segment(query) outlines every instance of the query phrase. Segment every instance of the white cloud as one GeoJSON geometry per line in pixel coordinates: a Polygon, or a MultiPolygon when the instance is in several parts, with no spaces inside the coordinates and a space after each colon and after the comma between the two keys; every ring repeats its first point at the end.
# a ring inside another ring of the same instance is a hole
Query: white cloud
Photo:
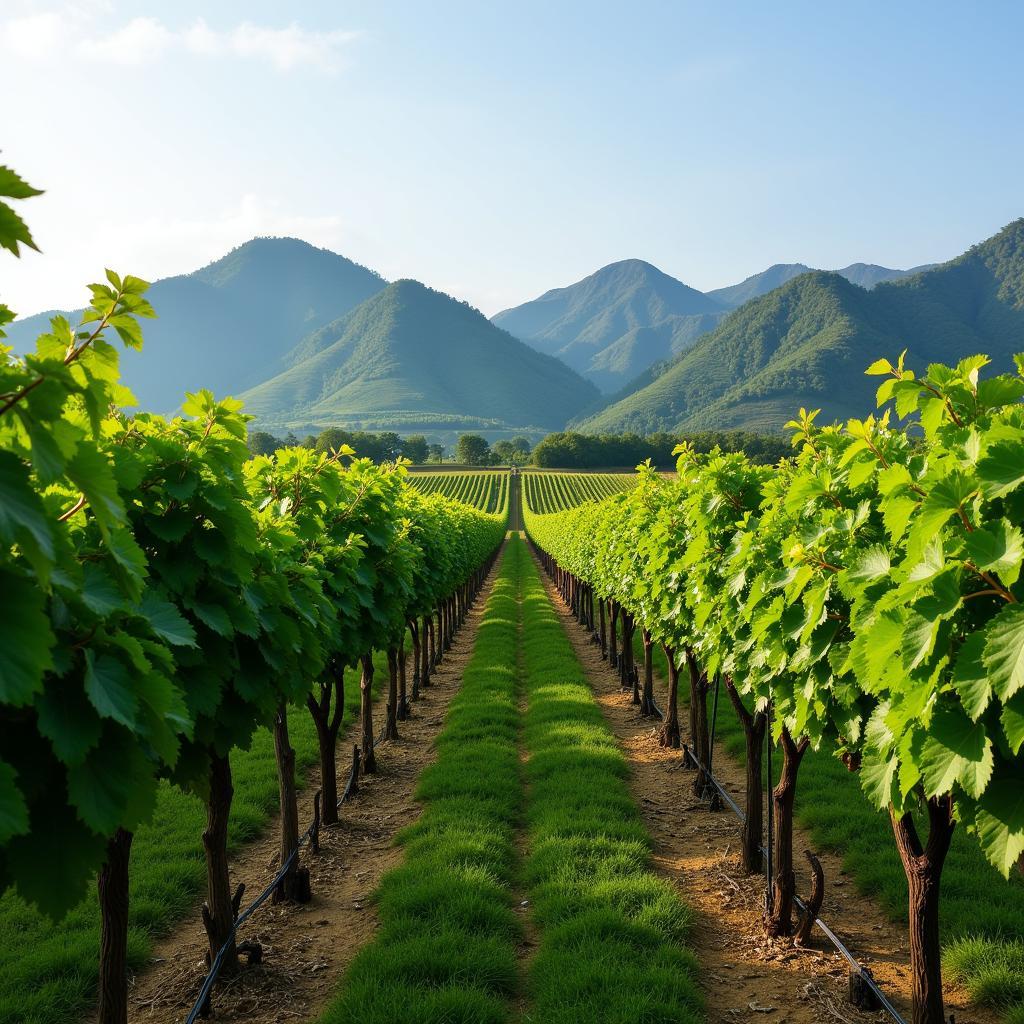
{"type": "Polygon", "coordinates": [[[329,75],[344,69],[344,50],[359,36],[358,32],[342,30],[306,30],[294,22],[280,29],[245,21],[224,30],[214,29],[201,17],[185,28],[172,28],[156,17],[136,17],[112,29],[98,23],[102,15],[111,13],[109,5],[98,3],[68,4],[58,10],[42,10],[0,20],[0,50],[17,59],[36,62],[58,60],[70,56],[93,61],[126,65],[144,65],[174,52],[212,59],[234,58],[268,62],[282,73],[305,68],[329,75]]]}
{"type": "Polygon", "coordinates": [[[137,17],[112,33],[81,39],[75,46],[76,52],[86,58],[107,63],[138,65],[146,64],[159,57],[177,41],[175,35],[155,18],[137,17]]]}
{"type": "Polygon", "coordinates": [[[199,18],[183,35],[185,45],[193,53],[214,56],[227,54],[242,58],[266,59],[283,72],[305,65],[327,73],[335,73],[343,67],[342,50],[360,35],[356,32],[339,30],[317,32],[304,30],[294,22],[284,29],[273,29],[245,22],[226,32],[217,32],[211,29],[203,18],[199,18]]]}

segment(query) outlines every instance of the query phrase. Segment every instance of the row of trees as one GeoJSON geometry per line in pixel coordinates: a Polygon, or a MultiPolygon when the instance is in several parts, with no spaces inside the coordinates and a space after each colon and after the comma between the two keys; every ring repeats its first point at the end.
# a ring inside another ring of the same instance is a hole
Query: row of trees
{"type": "Polygon", "coordinates": [[[301,441],[292,433],[282,439],[262,430],[249,431],[247,444],[252,455],[269,455],[282,448],[299,446],[322,452],[327,452],[349,447],[358,455],[379,464],[405,459],[413,464],[424,464],[431,461],[441,463],[445,453],[444,445],[429,443],[424,435],[411,435],[403,437],[393,432],[376,433],[361,431],[351,431],[340,428],[327,428],[318,435],[309,435],[301,441]]]}
{"type": "MultiPolygon", "coordinates": [[[[688,443],[676,448],[678,480],[667,480],[644,468],[636,490],[553,516],[526,515],[526,526],[582,621],[597,632],[645,712],[652,713],[651,648],[661,643],[670,663],[670,693],[661,742],[678,746],[677,675],[685,669],[689,684],[689,748],[700,765],[710,763],[706,693],[720,674],[747,738],[747,821],[741,846],[747,870],[761,870],[761,744],[767,729],[782,751],[781,774],[771,796],[775,813],[774,862],[768,929],[773,936],[791,933],[794,891],[792,821],[799,766],[807,748],[831,750],[859,775],[868,800],[888,813],[908,882],[915,1024],[944,1022],[938,922],[941,870],[957,821],[973,835],[990,861],[1006,876],[1024,854],[1024,760],[1024,629],[1022,567],[1024,556],[1024,357],[1017,356],[1018,374],[979,379],[987,360],[979,355],[952,367],[934,365],[920,378],[902,364],[879,360],[867,372],[885,376],[877,400],[914,424],[906,430],[890,426],[890,413],[819,429],[811,412],[790,423],[797,452],[774,469],[757,465],[743,453],[699,453],[688,443]],[[631,665],[633,629],[641,629],[645,654],[642,676],[631,665]],[[927,822],[927,838],[918,836],[920,818],[927,822]]],[[[703,794],[708,782],[698,770],[694,788],[703,794]]]]}
{"type": "Polygon", "coordinates": [[[617,435],[589,435],[572,432],[551,433],[536,445],[531,460],[532,464],[543,468],[583,469],[632,467],[649,460],[656,467],[667,468],[674,464],[674,450],[679,443],[686,442],[697,452],[706,453],[717,448],[725,452],[742,451],[755,463],[774,464],[790,450],[785,438],[739,430],[703,432],[685,435],[663,432],[643,436],[632,433],[617,435]]]}
{"type": "MultiPolygon", "coordinates": [[[[274,730],[281,789],[281,864],[297,851],[299,827],[288,719],[291,708],[307,706],[318,727],[326,823],[337,819],[335,743],[341,723],[344,668],[361,663],[362,769],[374,771],[374,735],[370,701],[374,650],[387,651],[390,671],[385,730],[393,737],[406,710],[404,637],[413,636],[414,698],[461,618],[504,529],[502,521],[438,496],[423,497],[405,486],[405,468],[354,458],[352,449],[287,448],[251,459],[240,403],[203,392],[189,396],[178,419],[120,412],[133,398],[119,382],[118,353],[108,338],[141,348],[140,318],[152,316],[144,281],[107,272],[76,330],[60,315],[24,358],[0,346],[0,890],[12,887],[55,919],[77,903],[98,871],[102,923],[100,1020],[125,1021],[128,867],[133,831],[150,816],[160,782],[168,781],[200,796],[206,803],[207,902],[202,913],[211,951],[229,974],[239,966],[233,931],[242,891],[231,887],[226,845],[232,798],[230,753],[264,725],[274,730]]],[[[307,899],[308,877],[295,856],[277,894],[282,899],[307,899]]],[[[28,231],[5,205],[0,245],[17,251],[28,231]]],[[[25,199],[34,192],[11,172],[0,168],[0,194],[25,199]]],[[[0,327],[13,316],[0,306],[0,327]]]]}

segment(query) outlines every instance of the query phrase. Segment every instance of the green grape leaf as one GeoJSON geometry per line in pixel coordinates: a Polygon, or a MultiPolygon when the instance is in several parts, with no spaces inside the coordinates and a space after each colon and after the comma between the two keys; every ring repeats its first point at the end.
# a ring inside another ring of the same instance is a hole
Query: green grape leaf
{"type": "Polygon", "coordinates": [[[1012,585],[1019,577],[1022,560],[1024,560],[1024,536],[1018,528],[1009,523],[1005,518],[987,527],[980,526],[966,536],[964,541],[967,558],[981,571],[996,571],[1007,585],[1012,585]]]}
{"type": "Polygon", "coordinates": [[[52,632],[43,594],[38,587],[22,576],[0,570],[0,703],[17,707],[30,703],[33,696],[41,689],[44,672],[53,667],[52,653],[56,640],[52,632]]]}
{"type": "Polygon", "coordinates": [[[986,638],[984,632],[976,632],[969,635],[959,650],[952,677],[954,687],[967,713],[972,720],[976,721],[988,706],[992,696],[992,687],[988,672],[983,660],[986,638]]]}
{"type": "Polygon", "coordinates": [[[1017,487],[1024,479],[1024,441],[1000,441],[991,445],[983,458],[978,461],[977,470],[985,497],[990,499],[1001,496],[1017,487]]]}
{"type": "Polygon", "coordinates": [[[958,709],[948,704],[938,704],[933,711],[930,727],[922,745],[920,764],[926,795],[930,797],[949,793],[958,782],[970,796],[977,798],[983,793],[991,777],[994,763],[992,744],[982,723],[973,722],[958,709]]]}
{"type": "Polygon", "coordinates": [[[134,728],[138,706],[138,699],[133,689],[131,676],[124,664],[118,658],[105,654],[97,655],[92,649],[86,649],[85,691],[91,703],[101,717],[110,718],[129,728],[134,728]]]}
{"type": "Polygon", "coordinates": [[[1024,686],[1024,608],[1018,604],[1005,606],[988,624],[985,631],[986,639],[983,661],[989,672],[992,687],[1001,700],[1006,701],[1024,686]]]}
{"type": "Polygon", "coordinates": [[[73,810],[62,800],[49,800],[32,808],[29,833],[11,838],[6,850],[6,866],[23,898],[34,904],[52,919],[57,919],[82,900],[104,855],[106,841],[77,818],[73,810]]]}
{"type": "Polygon", "coordinates": [[[124,597],[117,585],[102,567],[94,563],[86,563],[83,567],[83,581],[80,593],[81,599],[88,609],[99,616],[108,616],[124,604],[124,597]]]}
{"type": "Polygon", "coordinates": [[[68,795],[83,822],[101,835],[110,835],[119,827],[133,831],[150,815],[155,804],[157,785],[150,764],[134,742],[120,731],[107,728],[102,741],[87,757],[84,762],[69,772],[68,795]]]}
{"type": "Polygon", "coordinates": [[[17,543],[23,536],[23,531],[30,536],[47,559],[54,558],[54,541],[51,523],[42,502],[33,488],[28,468],[13,452],[0,450],[0,539],[9,544],[17,543]]]}
{"type": "Polygon", "coordinates": [[[140,613],[149,621],[154,633],[170,645],[178,647],[197,647],[194,629],[182,615],[175,605],[160,598],[152,591],[147,591],[143,596],[139,609],[140,613]]]}
{"type": "Polygon", "coordinates": [[[44,691],[37,699],[35,704],[40,733],[49,740],[57,757],[66,764],[73,765],[81,762],[84,757],[99,741],[102,729],[101,721],[77,683],[51,677],[47,681],[44,691]]]}
{"type": "Polygon", "coordinates": [[[974,812],[974,830],[980,845],[987,858],[1006,877],[1024,853],[1024,781],[1017,779],[998,779],[989,786],[974,812]]]}
{"type": "Polygon", "coordinates": [[[1004,704],[1000,718],[1004,733],[1011,750],[1014,755],[1018,754],[1024,741],[1024,693],[1019,693],[1010,700],[1004,704]]]}

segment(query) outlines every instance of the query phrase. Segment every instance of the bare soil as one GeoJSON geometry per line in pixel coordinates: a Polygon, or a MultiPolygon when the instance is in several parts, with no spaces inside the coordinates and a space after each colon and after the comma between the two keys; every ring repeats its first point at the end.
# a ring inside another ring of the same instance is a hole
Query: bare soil
{"type": "MultiPolygon", "coordinates": [[[[412,795],[421,772],[436,759],[434,740],[441,731],[449,703],[458,690],[493,579],[493,571],[460,629],[406,722],[398,722],[400,739],[377,747],[378,772],[359,779],[359,792],[340,806],[338,826],[321,830],[319,854],[303,849],[301,862],[310,869],[313,899],[306,905],[265,904],[239,932],[239,940],[256,939],[262,946],[262,962],[215,986],[212,1002],[215,1020],[270,1024],[307,1020],[318,1015],[335,993],[339,979],[360,948],[373,938],[378,922],[371,896],[385,873],[400,862],[403,853],[393,844],[397,832],[417,819],[422,809],[412,795]]],[[[206,944],[198,904],[187,920],[156,944],[151,967],[132,981],[129,994],[129,1020],[154,1024],[180,1024],[193,1003],[206,972],[206,944]]],[[[262,837],[237,854],[230,867],[233,883],[246,882],[247,902],[267,885],[277,870],[278,820],[273,820],[262,837]]],[[[339,743],[339,785],[344,785],[351,760],[351,745],[339,743]]],[[[310,771],[302,800],[309,805],[319,784],[319,769],[310,771]]],[[[382,726],[384,709],[380,701],[374,708],[382,726]]],[[[312,813],[310,807],[300,807],[300,817],[312,813]]]]}
{"type": "MultiPolygon", "coordinates": [[[[884,1011],[871,1014],[856,1010],[848,1000],[847,965],[817,928],[810,948],[796,948],[790,940],[767,939],[761,922],[764,903],[764,878],[744,875],[739,856],[739,821],[729,809],[713,812],[691,795],[692,773],[683,769],[680,751],[660,747],[656,723],[641,717],[629,691],[621,691],[617,673],[601,658],[600,649],[575,621],[556,588],[541,574],[607,720],[632,767],[631,789],[654,842],[654,867],[677,886],[696,917],[691,943],[700,965],[709,1022],[764,1021],[797,1023],[891,1021],[884,1011]]],[[[825,897],[820,916],[860,962],[869,968],[885,994],[907,1020],[911,1017],[907,928],[894,924],[872,900],[857,893],[853,880],[842,871],[840,856],[819,852],[825,878],[825,897]]],[[[725,788],[742,807],[746,780],[743,768],[716,743],[713,771],[725,788]]],[[[958,1024],[995,1024],[998,1018],[988,1011],[969,1005],[965,993],[947,985],[945,996],[947,1014],[954,1013],[958,1024]]],[[[799,894],[806,896],[810,888],[809,875],[798,870],[804,865],[803,849],[815,850],[807,834],[798,828],[794,832],[799,894]]]]}

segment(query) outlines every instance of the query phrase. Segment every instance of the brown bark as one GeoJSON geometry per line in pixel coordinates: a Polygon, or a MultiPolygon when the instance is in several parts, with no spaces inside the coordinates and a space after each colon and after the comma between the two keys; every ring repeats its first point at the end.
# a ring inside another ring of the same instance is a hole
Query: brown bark
{"type": "Polygon", "coordinates": [[[407,692],[405,641],[403,636],[397,652],[398,666],[398,696],[397,719],[401,721],[407,720],[409,716],[409,706],[407,692]]]}
{"type": "Polygon", "coordinates": [[[305,903],[310,899],[309,871],[300,866],[297,850],[299,831],[297,797],[295,781],[295,754],[290,742],[288,727],[287,706],[281,705],[278,709],[274,725],[274,740],[279,782],[280,826],[279,862],[283,867],[294,852],[294,858],[280,882],[273,898],[275,902],[286,901],[305,903]]]}
{"type": "Polygon", "coordinates": [[[650,631],[643,627],[642,632],[642,638],[644,654],[643,679],[643,686],[641,702],[641,716],[652,717],[657,714],[655,707],[653,681],[653,645],[650,631]]]}
{"type": "Polygon", "coordinates": [[[127,1024],[127,950],[129,895],[129,861],[133,834],[119,828],[108,842],[105,862],[98,875],[98,893],[101,917],[98,1024],[127,1024]]]}
{"type": "Polygon", "coordinates": [[[373,730],[372,709],[372,687],[374,675],[374,669],[372,653],[366,653],[361,656],[360,701],[362,762],[361,769],[362,774],[373,774],[376,770],[374,747],[375,738],[373,730]]]}
{"type": "Polygon", "coordinates": [[[338,799],[336,753],[337,740],[344,713],[344,669],[339,665],[333,667],[333,679],[327,682],[319,682],[320,694],[319,700],[311,694],[307,696],[307,705],[316,726],[320,759],[322,802],[322,821],[324,825],[333,825],[338,823],[338,799]]]}
{"type": "Polygon", "coordinates": [[[688,648],[686,652],[690,686],[689,718],[690,722],[690,747],[700,766],[693,783],[693,791],[696,796],[703,797],[711,784],[704,769],[710,762],[710,744],[706,698],[709,688],[707,676],[701,670],[694,652],[688,648]]]}
{"type": "Polygon", "coordinates": [[[398,739],[398,731],[397,724],[399,692],[398,687],[398,665],[397,652],[393,647],[389,647],[387,654],[388,676],[389,676],[385,726],[383,735],[385,739],[393,740],[398,739]]]}
{"type": "Polygon", "coordinates": [[[430,631],[429,616],[425,615],[421,617],[421,636],[420,640],[421,648],[421,659],[420,682],[421,686],[425,687],[429,686],[429,680],[431,664],[430,642],[430,631]]]}
{"type": "Polygon", "coordinates": [[[805,737],[796,742],[784,726],[781,737],[783,760],[779,782],[772,791],[774,810],[774,844],[772,892],[773,900],[772,910],[767,919],[767,931],[770,936],[779,937],[791,934],[793,901],[795,890],[795,878],[793,864],[793,824],[795,799],[799,767],[810,741],[805,737]]]}
{"type": "Polygon", "coordinates": [[[805,856],[810,866],[812,873],[812,889],[799,920],[794,940],[795,945],[806,946],[809,942],[815,922],[819,915],[824,895],[824,874],[819,860],[811,851],[805,850],[805,856]]]}
{"type": "Polygon", "coordinates": [[[942,988],[939,913],[941,873],[955,827],[952,796],[930,798],[927,802],[929,829],[926,845],[922,846],[913,818],[909,812],[899,816],[890,807],[890,816],[897,845],[907,878],[909,893],[909,925],[913,1011],[911,1024],[945,1024],[942,988]]]}
{"type": "Polygon", "coordinates": [[[668,665],[669,678],[668,683],[668,696],[664,722],[659,735],[659,745],[676,749],[680,747],[681,741],[680,728],[678,714],[678,668],[676,664],[674,650],[665,644],[664,649],[668,665]]]}
{"type": "Polygon", "coordinates": [[[411,697],[413,701],[418,700],[420,695],[421,663],[421,650],[418,620],[414,617],[409,620],[409,628],[413,646],[412,655],[413,676],[411,697]]]}
{"type": "Polygon", "coordinates": [[[608,641],[606,619],[605,612],[606,610],[604,598],[598,600],[600,642],[601,658],[607,661],[608,655],[608,641]]]}
{"type": "Polygon", "coordinates": [[[730,699],[743,727],[746,749],[746,795],[745,818],[741,833],[741,852],[744,870],[751,874],[761,873],[763,866],[761,844],[763,828],[762,759],[767,718],[763,712],[750,713],[744,705],[730,675],[724,675],[724,681],[730,699]]]}
{"type": "Polygon", "coordinates": [[[609,660],[613,668],[618,668],[619,663],[617,645],[617,628],[619,613],[619,606],[613,599],[610,603],[610,623],[609,646],[609,660]]]}
{"type": "Polygon", "coordinates": [[[209,942],[208,959],[211,963],[221,948],[229,942],[222,963],[221,974],[228,977],[239,971],[238,953],[232,932],[238,905],[231,892],[227,851],[228,826],[233,795],[233,788],[229,758],[211,750],[209,789],[207,804],[207,825],[202,837],[205,851],[207,870],[207,900],[203,908],[203,920],[209,942]]]}

